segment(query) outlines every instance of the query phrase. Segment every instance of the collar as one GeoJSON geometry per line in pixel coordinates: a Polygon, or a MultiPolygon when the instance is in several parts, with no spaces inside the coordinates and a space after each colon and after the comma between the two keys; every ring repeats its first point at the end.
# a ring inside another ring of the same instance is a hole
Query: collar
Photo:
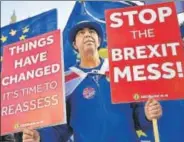
{"type": "Polygon", "coordinates": [[[100,74],[105,75],[105,74],[109,69],[108,59],[107,58],[105,59],[100,59],[101,61],[100,65],[94,68],[86,69],[88,68],[81,68],[78,63],[77,65],[69,68],[71,69],[71,70],[82,77],[85,77],[89,74],[100,74]]]}

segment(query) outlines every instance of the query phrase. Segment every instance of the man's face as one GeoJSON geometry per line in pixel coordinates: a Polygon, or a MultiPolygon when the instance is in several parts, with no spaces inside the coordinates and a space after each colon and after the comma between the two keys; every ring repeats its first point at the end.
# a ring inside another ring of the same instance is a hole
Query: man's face
{"type": "Polygon", "coordinates": [[[75,41],[73,43],[74,48],[80,52],[78,53],[85,55],[94,54],[97,50],[100,45],[100,38],[98,36],[97,32],[93,29],[88,28],[84,28],[80,30],[79,30],[76,35],[75,37],[75,41]]]}

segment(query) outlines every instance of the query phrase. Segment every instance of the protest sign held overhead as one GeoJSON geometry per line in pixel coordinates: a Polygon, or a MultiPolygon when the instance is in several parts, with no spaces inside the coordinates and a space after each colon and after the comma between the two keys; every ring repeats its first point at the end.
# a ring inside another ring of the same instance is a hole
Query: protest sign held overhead
{"type": "Polygon", "coordinates": [[[2,127],[1,135],[9,133],[16,132],[22,130],[22,128],[30,126],[34,128],[44,127],[51,125],[62,124],[66,122],[65,113],[64,81],[64,74],[63,63],[60,61],[63,57],[61,50],[61,42],[60,32],[59,30],[51,32],[9,45],[4,48],[4,52],[3,56],[4,58],[2,66],[1,87],[1,121],[2,127]]]}
{"type": "Polygon", "coordinates": [[[112,102],[115,103],[139,101],[144,101],[151,97],[162,100],[183,99],[184,97],[184,90],[182,86],[184,83],[184,59],[183,61],[184,54],[178,21],[174,3],[172,2],[165,3],[119,9],[106,10],[107,31],[109,55],[111,87],[112,97],[112,102]],[[168,34],[164,31],[169,31],[174,34],[168,34]]]}

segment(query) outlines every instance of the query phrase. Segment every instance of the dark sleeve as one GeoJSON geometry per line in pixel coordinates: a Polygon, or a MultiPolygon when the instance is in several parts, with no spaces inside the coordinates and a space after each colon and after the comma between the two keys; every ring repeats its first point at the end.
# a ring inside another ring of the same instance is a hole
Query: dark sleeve
{"type": "Polygon", "coordinates": [[[41,140],[41,142],[66,142],[68,141],[72,134],[72,129],[66,124],[62,125],[59,125],[51,127],[44,128],[40,130],[39,129],[41,140]]]}
{"type": "Polygon", "coordinates": [[[148,120],[147,119],[145,115],[144,108],[144,103],[140,103],[142,102],[138,103],[132,103],[131,106],[133,110],[133,116],[135,128],[137,130],[142,129],[140,130],[152,129],[152,122],[148,120]]]}
{"type": "Polygon", "coordinates": [[[21,132],[17,133],[14,134],[16,142],[22,142],[22,137],[23,133],[21,132]]]}

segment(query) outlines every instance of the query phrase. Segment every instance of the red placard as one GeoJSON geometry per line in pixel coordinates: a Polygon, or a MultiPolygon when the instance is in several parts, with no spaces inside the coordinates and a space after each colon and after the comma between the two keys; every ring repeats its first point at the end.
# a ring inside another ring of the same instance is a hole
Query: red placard
{"type": "Polygon", "coordinates": [[[112,96],[112,102],[116,103],[142,101],[146,101],[150,96],[160,100],[184,99],[184,50],[183,50],[176,10],[174,2],[166,2],[168,3],[163,3],[151,5],[139,6],[126,8],[107,10],[105,14],[106,18],[107,28],[108,45],[110,69],[110,80],[112,96]]]}
{"type": "Polygon", "coordinates": [[[39,36],[15,43],[4,47],[4,55],[2,68],[1,85],[1,135],[21,131],[25,127],[31,126],[33,128],[45,127],[46,126],[66,123],[65,105],[64,88],[64,73],[63,64],[60,60],[64,57],[61,51],[61,42],[60,31],[59,30],[51,32],[39,36]]]}

